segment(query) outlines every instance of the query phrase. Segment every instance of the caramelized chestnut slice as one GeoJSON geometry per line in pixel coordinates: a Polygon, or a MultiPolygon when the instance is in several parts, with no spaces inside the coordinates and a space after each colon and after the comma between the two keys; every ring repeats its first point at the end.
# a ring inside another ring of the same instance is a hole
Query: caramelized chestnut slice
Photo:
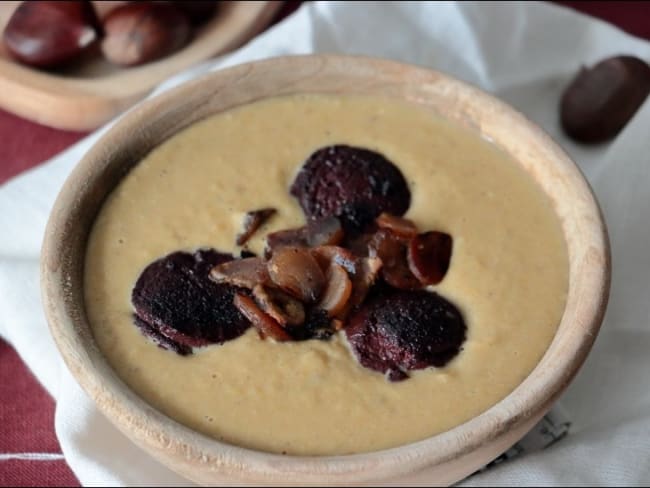
{"type": "Polygon", "coordinates": [[[253,295],[256,302],[264,312],[270,316],[283,327],[293,325],[295,326],[303,324],[305,320],[305,311],[302,303],[289,295],[276,288],[268,288],[258,284],[253,289],[253,295]]]}
{"type": "Polygon", "coordinates": [[[275,250],[284,247],[308,247],[307,236],[307,226],[298,228],[281,230],[268,234],[266,238],[265,257],[269,258],[273,254],[275,250]]]}
{"type": "Polygon", "coordinates": [[[228,284],[216,284],[208,278],[209,270],[214,266],[232,259],[230,255],[219,253],[213,250],[201,250],[193,254],[182,252],[173,253],[150,264],[145,268],[139,277],[132,292],[132,301],[137,319],[149,325],[153,330],[181,346],[201,346],[213,343],[221,343],[238,337],[246,331],[251,324],[236,310],[232,303],[237,288],[228,284]]]}
{"type": "Polygon", "coordinates": [[[283,247],[275,251],[268,263],[268,272],[273,282],[283,290],[305,303],[315,302],[319,297],[325,285],[325,277],[317,262],[311,254],[308,249],[293,247],[283,247]]]}
{"type": "Polygon", "coordinates": [[[330,245],[337,245],[343,240],[344,236],[343,228],[339,219],[331,216],[309,221],[307,225],[307,244],[311,247],[330,245]]]}
{"type": "Polygon", "coordinates": [[[356,267],[356,262],[357,258],[348,250],[340,246],[328,245],[326,246],[321,246],[311,249],[311,252],[317,261],[322,270],[327,270],[331,264],[336,264],[343,267],[348,273],[355,273],[356,267]]]}
{"type": "Polygon", "coordinates": [[[270,337],[278,341],[286,341],[292,339],[289,335],[272,317],[260,310],[254,301],[249,297],[239,293],[235,293],[233,304],[258,330],[262,334],[263,338],[270,337]]]}
{"type": "Polygon", "coordinates": [[[442,232],[430,231],[416,236],[409,242],[407,257],[409,267],[411,271],[420,281],[424,285],[435,285],[442,281],[449,268],[452,251],[452,239],[450,235],[442,232]]]}
{"type": "MultiPolygon", "coordinates": [[[[321,246],[311,250],[313,256],[315,257],[322,269],[327,270],[333,266],[341,267],[345,272],[351,283],[351,292],[346,304],[338,311],[331,315],[340,318],[344,318],[349,310],[363,301],[372,285],[374,284],[382,266],[382,262],[380,258],[376,257],[356,257],[347,249],[337,246],[321,246]]],[[[328,293],[324,291],[324,296],[328,293]]]]}
{"type": "Polygon", "coordinates": [[[3,36],[5,45],[11,55],[23,63],[39,67],[54,67],[75,59],[99,38],[101,32],[100,23],[90,1],[42,1],[22,1],[13,14],[5,28],[3,36]]]}
{"type": "Polygon", "coordinates": [[[380,153],[366,149],[344,145],[335,145],[322,148],[316,151],[307,159],[290,188],[291,195],[297,198],[308,220],[333,216],[339,218],[346,233],[354,234],[363,231],[380,213],[385,212],[395,215],[403,215],[410,205],[410,191],[405,179],[398,168],[380,153]]]}
{"type": "Polygon", "coordinates": [[[246,243],[249,239],[259,228],[262,225],[277,212],[275,208],[265,208],[247,212],[244,218],[243,229],[241,233],[236,236],[236,244],[240,246],[246,243]]]}
{"type": "Polygon", "coordinates": [[[343,267],[333,262],[328,269],[326,278],[327,284],[319,302],[318,307],[326,311],[330,317],[335,317],[342,311],[348,302],[352,292],[352,283],[347,273],[343,267]]]}
{"type": "Polygon", "coordinates": [[[364,301],[375,283],[379,274],[382,264],[380,259],[375,257],[371,258],[360,258],[355,262],[355,272],[349,275],[352,286],[350,297],[345,305],[336,314],[334,319],[336,330],[345,327],[344,321],[352,310],[364,301]]]}
{"type": "Polygon", "coordinates": [[[267,257],[271,255],[275,249],[288,246],[295,247],[311,247],[340,244],[344,237],[344,233],[340,221],[334,217],[324,217],[326,218],[316,219],[311,221],[305,226],[298,228],[278,231],[267,235],[265,253],[267,257]]]}
{"type": "Polygon", "coordinates": [[[253,289],[254,285],[269,283],[271,280],[268,273],[267,264],[262,258],[256,257],[251,257],[226,262],[214,267],[209,274],[210,279],[217,283],[226,283],[232,285],[249,289],[253,289]]]}
{"type": "Polygon", "coordinates": [[[407,241],[393,232],[386,229],[380,229],[371,239],[369,245],[369,257],[380,257],[382,264],[381,276],[388,284],[399,289],[414,289],[421,288],[422,284],[413,274],[409,268],[407,260],[407,241]]]}
{"type": "Polygon", "coordinates": [[[379,228],[386,229],[401,237],[407,238],[411,238],[417,235],[418,230],[414,223],[411,220],[399,217],[383,212],[375,221],[379,228]]]}
{"type": "Polygon", "coordinates": [[[372,230],[354,237],[350,239],[346,239],[346,241],[344,244],[346,249],[347,249],[356,256],[361,257],[367,257],[369,254],[369,246],[372,239],[375,233],[379,229],[372,229],[372,230]]]}
{"type": "Polygon", "coordinates": [[[458,354],[465,339],[466,327],[462,314],[453,304],[438,294],[422,290],[406,291],[393,289],[377,295],[367,302],[351,317],[348,325],[345,329],[346,335],[355,355],[363,366],[387,374],[391,381],[398,381],[407,378],[407,371],[426,368],[431,366],[442,367],[458,354]]]}
{"type": "Polygon", "coordinates": [[[355,272],[351,275],[352,287],[352,293],[347,307],[354,307],[362,303],[366,298],[371,288],[376,281],[383,264],[380,258],[374,257],[367,257],[358,259],[355,265],[355,272]]]}

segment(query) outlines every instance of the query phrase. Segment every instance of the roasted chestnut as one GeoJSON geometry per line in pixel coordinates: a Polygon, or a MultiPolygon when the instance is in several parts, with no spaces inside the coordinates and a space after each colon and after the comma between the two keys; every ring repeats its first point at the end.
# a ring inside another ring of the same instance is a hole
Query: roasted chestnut
{"type": "Polygon", "coordinates": [[[147,63],[168,55],[183,47],[189,40],[191,36],[191,27],[189,19],[186,14],[169,3],[145,1],[128,3],[111,11],[104,20],[104,25],[105,36],[102,42],[101,47],[105,57],[113,63],[124,66],[133,66],[147,63]]]}
{"type": "Polygon", "coordinates": [[[33,66],[47,68],[57,66],[73,60],[78,57],[99,38],[101,31],[100,23],[90,1],[26,1],[21,3],[11,17],[3,33],[4,43],[9,53],[20,62],[33,66]]]}
{"type": "Polygon", "coordinates": [[[650,93],[650,66],[643,60],[633,56],[614,56],[601,61],[592,67],[581,69],[564,91],[560,104],[560,120],[565,133],[574,140],[585,143],[599,143],[610,139],[618,134],[634,115],[650,93]]]}

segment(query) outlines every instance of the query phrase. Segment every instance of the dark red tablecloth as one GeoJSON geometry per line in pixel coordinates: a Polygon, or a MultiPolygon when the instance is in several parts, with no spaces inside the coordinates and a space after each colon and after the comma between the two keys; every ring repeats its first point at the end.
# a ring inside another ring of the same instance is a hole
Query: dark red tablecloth
{"type": "MultiPolygon", "coordinates": [[[[0,339],[0,486],[49,486],[78,485],[78,482],[63,460],[54,431],[54,404],[52,400],[34,378],[11,347],[0,339]]],[[[84,136],[86,134],[61,131],[38,125],[0,110],[0,184],[15,175],[38,164],[61,151],[84,136]]],[[[650,40],[650,2],[607,1],[588,1],[584,2],[568,1],[559,3],[608,21],[637,36],[650,40]]],[[[287,2],[277,19],[293,11],[301,2],[287,2]]],[[[2,235],[0,229],[0,238],[11,238],[2,235]]]]}

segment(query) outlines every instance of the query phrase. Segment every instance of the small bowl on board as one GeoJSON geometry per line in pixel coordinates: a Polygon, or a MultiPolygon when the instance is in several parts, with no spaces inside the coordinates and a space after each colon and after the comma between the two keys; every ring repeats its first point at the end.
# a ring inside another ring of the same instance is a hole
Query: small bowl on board
{"type": "MultiPolygon", "coordinates": [[[[10,57],[0,38],[0,108],[38,123],[60,129],[82,131],[95,129],[146,96],[155,86],[175,74],[212,57],[233,50],[251,39],[268,25],[282,6],[281,1],[234,1],[220,3],[219,9],[214,18],[198,28],[194,37],[185,47],[159,60],[135,67],[119,67],[111,64],[98,52],[63,70],[44,71],[19,63],[10,57]]],[[[20,1],[2,1],[0,5],[0,31],[1,33],[20,1]]],[[[124,1],[93,2],[99,16],[124,1]]]]}
{"type": "Polygon", "coordinates": [[[357,57],[317,55],[278,58],[232,67],[187,83],[149,101],[126,115],[93,146],[65,183],[50,216],[43,247],[41,270],[44,305],[51,331],[69,369],[100,410],[136,444],[175,471],[199,483],[342,484],[386,482],[452,484],[479,469],[520,439],[548,410],[574,377],[590,350],[602,321],[609,292],[610,262],[608,239],[603,217],[589,186],[575,164],[544,132],[507,105],[476,88],[438,72],[389,61],[357,57]],[[473,419],[437,436],[391,449],[348,456],[303,457],[269,454],[222,443],[191,430],[152,408],[118,378],[96,345],[84,311],[83,272],[86,244],[93,222],[105,199],[130,169],[155,147],[191,124],[223,110],[270,97],[301,93],[384,95],[420,105],[483,136],[510,154],[537,182],[553,203],[565,236],[569,258],[569,289],[565,311],[552,344],[531,374],[503,400],[473,419]]]}

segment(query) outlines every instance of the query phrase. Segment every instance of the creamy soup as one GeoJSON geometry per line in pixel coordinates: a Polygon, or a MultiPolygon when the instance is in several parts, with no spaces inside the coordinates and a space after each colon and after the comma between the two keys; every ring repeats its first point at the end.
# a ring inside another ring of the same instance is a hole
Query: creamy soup
{"type": "Polygon", "coordinates": [[[176,421],[225,442],[258,450],[299,455],[337,455],[372,451],[401,445],[443,432],[483,412],[510,393],[532,371],[551,342],[564,310],[568,283],[568,257],[561,229],[549,199],[517,163],[494,145],[424,109],[388,98],[307,95],[268,99],[211,116],[176,135],[147,155],[110,195],[99,214],[90,237],[85,266],[85,295],[87,311],[97,343],[118,375],[144,399],[176,421]],[[341,333],[329,341],[279,342],[261,339],[254,329],[225,344],[203,347],[186,357],[161,349],[143,336],[133,323],[130,295],[138,276],[149,263],[174,251],[210,247],[238,254],[234,241],[247,210],[274,206],[279,212],[249,240],[249,248],[261,254],[267,232],[304,225],[303,212],[287,190],[301,165],[314,150],[330,144],[347,144],[379,151],[399,167],[410,185],[412,197],[407,216],[422,230],[440,230],[453,235],[454,247],[450,269],[441,284],[431,288],[448,298],[464,313],[468,337],[461,351],[446,367],[414,371],[406,381],[390,382],[382,374],[360,366],[341,333]]]}

